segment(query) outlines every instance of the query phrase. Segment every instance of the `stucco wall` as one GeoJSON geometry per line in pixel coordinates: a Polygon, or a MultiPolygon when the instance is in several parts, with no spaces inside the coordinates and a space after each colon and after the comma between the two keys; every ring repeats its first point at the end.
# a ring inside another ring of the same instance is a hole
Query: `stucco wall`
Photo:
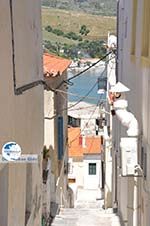
{"type": "Polygon", "coordinates": [[[84,188],[87,189],[96,189],[100,188],[101,184],[101,161],[99,160],[92,160],[88,159],[90,160],[84,160],[84,188]],[[96,175],[89,175],[89,163],[96,163],[96,175]]]}
{"type": "Polygon", "coordinates": [[[75,179],[75,186],[78,190],[78,188],[92,189],[96,189],[101,187],[102,176],[101,171],[101,163],[100,156],[91,155],[89,156],[85,156],[85,160],[84,158],[83,161],[77,162],[73,161],[72,162],[70,158],[70,163],[71,171],[69,175],[68,176],[69,179],[75,179]],[[90,175],[88,174],[89,170],[89,163],[96,163],[96,175],[90,175]]]}
{"type": "MultiPolygon", "coordinates": [[[[54,117],[51,119],[45,119],[45,144],[50,150],[51,166],[51,170],[53,177],[52,187],[55,188],[55,192],[53,191],[51,195],[51,199],[54,203],[55,200],[58,204],[61,204],[61,191],[63,191],[64,199],[68,200],[67,199],[67,186],[68,182],[67,178],[67,174],[64,173],[64,164],[67,164],[68,155],[67,144],[68,146],[67,139],[67,125],[68,121],[67,114],[67,94],[65,93],[57,92],[55,93],[51,91],[45,91],[44,95],[45,113],[45,117],[50,117],[48,118],[54,117]],[[63,141],[64,145],[64,155],[62,160],[58,160],[58,127],[58,116],[62,116],[63,118],[63,124],[64,126],[63,131],[64,137],[63,141]]],[[[60,76],[46,79],[47,84],[52,88],[55,89],[62,81],[67,79],[67,71],[63,71],[65,72],[60,76]]],[[[65,92],[66,92],[66,86],[63,84],[59,89],[65,92]]]]}
{"type": "Polygon", "coordinates": [[[82,162],[74,162],[72,163],[73,167],[73,173],[75,176],[76,180],[76,184],[77,188],[80,187],[82,187],[83,189],[84,185],[84,163],[82,162]]]}
{"type": "MultiPolygon", "coordinates": [[[[43,87],[39,86],[27,91],[23,94],[19,96],[15,96],[14,93],[13,72],[14,70],[12,62],[12,39],[10,15],[10,8],[9,1],[2,0],[0,3],[0,35],[1,39],[0,46],[0,71],[1,77],[0,90],[0,101],[1,105],[0,118],[1,125],[0,134],[0,147],[7,141],[16,141],[21,146],[23,154],[30,154],[32,153],[40,155],[43,147],[43,87]]],[[[10,164],[4,165],[0,163],[0,224],[8,226],[25,226],[25,213],[28,208],[31,213],[31,217],[32,219],[28,226],[35,225],[40,226],[41,218],[40,214],[41,210],[41,164],[36,164],[31,166],[32,172],[30,170],[30,178],[26,175],[29,173],[25,164],[18,164],[20,165],[10,164]],[[26,192],[26,185],[29,179],[31,184],[29,193],[26,192]]],[[[14,61],[16,73],[16,83],[17,87],[24,85],[29,82],[37,80],[42,77],[42,59],[41,38],[40,15],[40,1],[18,1],[13,1],[13,8],[14,42],[15,46],[14,51],[14,61]]]]}
{"type": "MultiPolygon", "coordinates": [[[[148,197],[150,193],[150,173],[149,169],[150,159],[150,134],[149,130],[150,122],[150,83],[149,79],[150,69],[149,65],[144,65],[141,60],[141,48],[142,40],[141,40],[143,29],[142,25],[143,17],[143,1],[138,0],[137,14],[136,23],[136,49],[134,57],[130,55],[131,51],[132,17],[132,1],[128,0],[129,1],[120,1],[124,3],[123,7],[124,15],[120,14],[122,19],[120,24],[119,43],[121,44],[119,50],[120,59],[123,61],[119,61],[119,67],[120,75],[119,79],[126,85],[131,89],[131,90],[127,96],[130,111],[134,114],[138,121],[139,125],[139,131],[140,135],[139,140],[139,161],[141,157],[141,146],[143,146],[144,150],[147,154],[147,175],[146,179],[139,178],[137,182],[138,192],[138,221],[137,225],[142,226],[146,226],[150,224],[150,220],[149,215],[150,207],[148,197]]],[[[132,178],[129,179],[119,179],[119,203],[120,201],[119,207],[123,217],[123,219],[128,221],[127,225],[133,225],[133,191],[134,183],[132,178]],[[124,180],[127,185],[121,186],[123,180],[124,180]],[[128,219],[125,219],[127,215],[128,219]],[[122,197],[121,195],[126,194],[122,197]]],[[[122,129],[120,131],[120,136],[124,134],[122,129]]]]}

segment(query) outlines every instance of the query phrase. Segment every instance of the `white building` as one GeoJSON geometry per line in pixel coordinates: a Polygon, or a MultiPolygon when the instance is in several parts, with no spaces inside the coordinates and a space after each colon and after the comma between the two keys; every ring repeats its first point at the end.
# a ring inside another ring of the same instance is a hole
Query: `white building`
{"type": "Polygon", "coordinates": [[[69,173],[68,177],[69,179],[70,185],[74,190],[74,186],[76,188],[82,187],[80,188],[89,189],[97,189],[102,187],[102,175],[101,166],[102,168],[101,159],[102,148],[101,145],[101,138],[97,136],[82,136],[81,133],[81,129],[77,127],[78,128],[68,128],[69,148],[69,173]]]}
{"type": "MultiPolygon", "coordinates": [[[[119,25],[118,30],[118,75],[117,80],[126,85],[131,90],[125,95],[128,102],[128,109],[134,116],[138,123],[138,151],[138,171],[134,170],[136,174],[130,175],[127,173],[124,177],[122,174],[122,169],[124,166],[121,161],[121,154],[122,154],[120,146],[121,137],[128,137],[126,129],[116,116],[113,117],[113,150],[116,156],[113,160],[114,167],[113,174],[113,204],[118,205],[118,209],[125,226],[146,226],[150,225],[150,172],[149,168],[150,154],[150,134],[149,130],[150,122],[150,78],[149,80],[150,72],[150,28],[149,24],[150,20],[150,0],[119,0],[119,14],[118,21],[119,25]]],[[[132,154],[130,160],[133,156],[132,154]]],[[[131,161],[131,166],[133,166],[131,161]]]]}
{"type": "Polygon", "coordinates": [[[76,127],[80,127],[81,129],[81,134],[84,135],[101,135],[101,128],[100,124],[104,123],[105,119],[105,113],[104,109],[100,108],[101,107],[94,104],[92,104],[85,102],[81,102],[76,105],[76,102],[69,102],[68,107],[68,125],[71,126],[76,127]]]}

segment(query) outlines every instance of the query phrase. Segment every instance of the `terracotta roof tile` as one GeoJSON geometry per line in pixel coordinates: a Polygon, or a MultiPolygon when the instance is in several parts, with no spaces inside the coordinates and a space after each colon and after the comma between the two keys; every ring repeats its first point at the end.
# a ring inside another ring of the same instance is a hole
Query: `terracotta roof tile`
{"type": "Polygon", "coordinates": [[[101,141],[100,137],[93,136],[89,136],[85,137],[85,147],[83,147],[81,143],[83,142],[82,137],[81,139],[80,132],[81,132],[80,128],[68,128],[68,132],[69,150],[69,157],[81,157],[85,154],[100,154],[102,150],[101,149],[101,141]]]}
{"type": "Polygon", "coordinates": [[[67,59],[62,58],[48,53],[44,53],[43,56],[43,64],[44,76],[47,77],[55,77],[60,75],[68,68],[71,63],[71,61],[67,59]]]}

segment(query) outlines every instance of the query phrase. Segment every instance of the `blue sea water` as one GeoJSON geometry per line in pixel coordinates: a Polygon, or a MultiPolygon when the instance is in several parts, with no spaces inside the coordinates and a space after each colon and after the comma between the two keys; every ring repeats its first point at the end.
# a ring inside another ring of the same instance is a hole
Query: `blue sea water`
{"type": "MultiPolygon", "coordinates": [[[[106,71],[105,68],[103,67],[97,67],[93,69],[90,69],[86,72],[83,74],[72,80],[70,81],[74,83],[73,84],[72,86],[69,86],[68,93],[69,93],[68,95],[69,101],[77,101],[81,99],[79,96],[84,96],[91,90],[95,83],[97,83],[98,77],[100,77],[104,70],[106,75],[106,71]],[[71,95],[70,93],[76,94],[77,96],[71,95]]],[[[85,102],[96,104],[101,99],[105,99],[103,95],[97,94],[98,88],[98,84],[95,85],[95,86],[86,99],[82,100],[85,102]]],[[[72,70],[70,71],[68,71],[68,78],[72,77],[72,76],[77,74],[80,71],[72,70]]]]}

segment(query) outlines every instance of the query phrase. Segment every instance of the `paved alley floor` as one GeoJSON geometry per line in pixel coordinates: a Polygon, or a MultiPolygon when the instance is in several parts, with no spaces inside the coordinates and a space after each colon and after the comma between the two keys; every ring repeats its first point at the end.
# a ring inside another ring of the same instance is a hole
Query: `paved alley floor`
{"type": "Polygon", "coordinates": [[[103,201],[101,192],[97,190],[85,190],[80,189],[78,192],[77,196],[77,200],[75,203],[75,208],[65,209],[61,210],[59,215],[57,215],[53,223],[52,222],[52,226],[121,226],[119,219],[115,214],[113,214],[111,209],[105,210],[102,208],[103,204],[103,201]]]}
{"type": "Polygon", "coordinates": [[[99,190],[101,189],[96,190],[80,189],[78,189],[77,198],[76,202],[75,203],[75,208],[91,208],[89,209],[94,208],[102,209],[102,207],[104,203],[103,199],[103,195],[101,191],[99,190]]]}

